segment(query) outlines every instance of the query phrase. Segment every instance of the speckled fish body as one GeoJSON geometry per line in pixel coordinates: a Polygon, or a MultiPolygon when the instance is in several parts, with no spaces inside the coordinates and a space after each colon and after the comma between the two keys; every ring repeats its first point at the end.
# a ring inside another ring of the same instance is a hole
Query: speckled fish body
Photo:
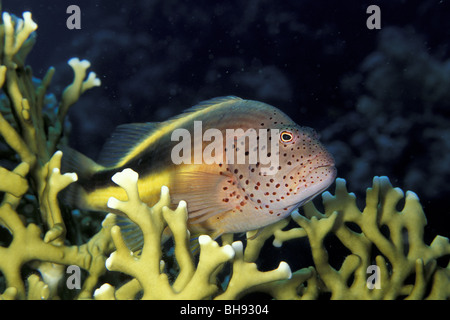
{"type": "Polygon", "coordinates": [[[222,97],[206,101],[177,117],[158,124],[133,124],[120,126],[104,148],[98,164],[74,152],[67,156],[69,167],[79,173],[79,180],[66,197],[76,206],[92,210],[111,211],[106,205],[109,198],[127,199],[124,190],[113,183],[110,177],[128,167],[139,173],[138,189],[141,199],[151,206],[158,200],[161,187],[168,185],[174,205],[184,199],[187,203],[189,215],[188,224],[191,233],[206,233],[214,237],[227,233],[245,232],[268,225],[286,217],[295,209],[326,189],[334,180],[336,173],[333,157],[319,141],[317,135],[312,129],[299,126],[280,110],[264,103],[232,97],[222,97]],[[180,147],[182,138],[174,139],[173,133],[178,129],[190,135],[191,161],[174,164],[174,150],[180,147]],[[224,141],[221,148],[211,150],[212,142],[221,145],[216,139],[202,135],[207,132],[221,133],[224,141]],[[278,160],[263,164],[263,155],[278,160]],[[234,150],[234,157],[226,158],[231,146],[234,150]],[[205,158],[209,154],[215,157],[215,163],[205,158]],[[256,133],[256,140],[250,138],[249,133],[256,133]],[[238,154],[243,155],[244,159],[237,159],[238,154]]]}

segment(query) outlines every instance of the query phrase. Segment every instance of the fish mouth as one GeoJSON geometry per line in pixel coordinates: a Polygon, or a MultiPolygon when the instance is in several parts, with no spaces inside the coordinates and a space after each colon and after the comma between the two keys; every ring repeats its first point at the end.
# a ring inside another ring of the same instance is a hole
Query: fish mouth
{"type": "MultiPolygon", "coordinates": [[[[296,167],[289,172],[290,175],[299,170],[300,170],[300,172],[308,171],[310,172],[305,175],[306,179],[307,179],[311,177],[313,175],[317,173],[323,172],[329,170],[332,176],[331,179],[333,179],[336,177],[337,171],[333,157],[330,156],[321,161],[321,163],[316,165],[312,164],[306,167],[296,167]]],[[[315,156],[310,159],[306,160],[306,162],[316,161],[319,156],[315,156]]],[[[327,178],[330,175],[326,175],[327,178]]]]}
{"type": "Polygon", "coordinates": [[[317,165],[307,168],[308,172],[294,190],[296,194],[302,195],[301,198],[309,200],[306,201],[302,201],[301,200],[302,204],[313,198],[327,189],[334,181],[337,175],[337,168],[335,167],[335,163],[333,159],[329,159],[317,165]]]}

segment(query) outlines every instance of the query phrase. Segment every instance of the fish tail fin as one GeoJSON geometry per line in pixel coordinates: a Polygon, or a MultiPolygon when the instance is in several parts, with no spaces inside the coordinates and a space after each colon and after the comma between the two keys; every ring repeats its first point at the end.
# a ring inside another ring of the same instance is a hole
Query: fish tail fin
{"type": "Polygon", "coordinates": [[[67,205],[81,209],[91,209],[87,204],[85,200],[86,192],[82,186],[84,181],[89,181],[93,174],[104,168],[86,156],[75,150],[66,146],[60,147],[60,149],[63,153],[61,168],[61,173],[75,172],[78,178],[77,182],[71,184],[61,192],[61,198],[67,205]]]}

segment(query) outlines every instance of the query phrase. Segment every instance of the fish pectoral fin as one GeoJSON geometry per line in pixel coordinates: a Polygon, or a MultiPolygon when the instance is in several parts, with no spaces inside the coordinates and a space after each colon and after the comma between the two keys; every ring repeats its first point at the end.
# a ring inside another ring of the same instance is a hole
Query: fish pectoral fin
{"type": "Polygon", "coordinates": [[[203,171],[196,171],[192,171],[179,173],[175,179],[176,182],[171,190],[171,194],[173,201],[178,202],[182,200],[186,201],[189,214],[189,223],[195,224],[203,222],[215,216],[226,213],[232,210],[229,200],[224,197],[225,192],[224,188],[228,188],[229,182],[232,177],[221,175],[215,172],[203,171]]]}

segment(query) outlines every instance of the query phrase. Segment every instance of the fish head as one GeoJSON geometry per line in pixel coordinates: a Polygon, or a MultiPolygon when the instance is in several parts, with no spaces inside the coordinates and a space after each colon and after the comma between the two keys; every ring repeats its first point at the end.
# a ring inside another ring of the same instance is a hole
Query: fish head
{"type": "Polygon", "coordinates": [[[309,201],[329,187],[333,182],[337,173],[333,157],[319,140],[318,134],[311,128],[299,126],[295,123],[287,125],[283,125],[270,129],[271,133],[267,140],[267,149],[260,148],[263,140],[260,134],[258,141],[260,149],[259,160],[256,165],[248,165],[248,179],[251,191],[252,199],[271,211],[283,210],[289,212],[309,201]],[[265,165],[261,164],[263,155],[272,159],[265,165]],[[260,152],[266,149],[266,153],[260,152]]]}
{"type": "Polygon", "coordinates": [[[334,159],[331,154],[320,141],[319,136],[314,129],[306,127],[301,127],[296,125],[280,128],[279,139],[279,165],[275,180],[283,181],[281,188],[281,192],[284,196],[286,201],[281,205],[293,205],[297,207],[310,200],[325,190],[334,182],[337,172],[334,159]]]}

